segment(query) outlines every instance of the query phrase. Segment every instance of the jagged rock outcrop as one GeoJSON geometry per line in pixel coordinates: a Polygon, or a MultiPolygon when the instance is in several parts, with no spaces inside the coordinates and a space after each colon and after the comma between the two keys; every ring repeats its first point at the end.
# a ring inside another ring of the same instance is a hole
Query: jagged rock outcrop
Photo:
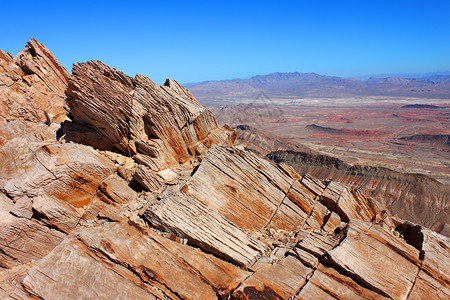
{"type": "Polygon", "coordinates": [[[0,297],[7,299],[131,299],[422,299],[448,299],[450,295],[449,239],[418,225],[393,217],[363,193],[332,181],[321,181],[309,175],[300,176],[288,165],[270,162],[252,152],[230,146],[235,133],[228,128],[218,128],[208,110],[197,103],[191,93],[170,79],[160,88],[142,75],[132,78],[99,62],[76,65],[69,90],[72,120],[58,130],[58,122],[47,124],[18,121],[0,123],[0,182],[0,297]],[[93,136],[102,137],[93,144],[84,139],[93,136]],[[67,142],[76,140],[99,148],[67,142]]]}
{"type": "MultiPolygon", "coordinates": [[[[167,165],[173,166],[186,161],[197,154],[204,154],[200,145],[208,147],[214,143],[223,143],[231,145],[234,141],[235,133],[231,129],[223,128],[218,128],[212,113],[205,107],[197,102],[194,97],[174,80],[167,80],[164,86],[158,86],[148,78],[139,74],[134,78],[128,76],[121,72],[109,67],[98,61],[92,61],[74,66],[73,73],[67,92],[71,109],[71,115],[76,123],[87,124],[102,140],[104,144],[94,146],[107,150],[117,150],[128,155],[142,154],[148,156],[151,163],[150,168],[154,170],[162,169],[167,165]]],[[[89,139],[82,140],[82,136],[78,135],[77,142],[89,144],[89,139]]]]}
{"type": "Polygon", "coordinates": [[[0,50],[0,121],[21,120],[36,122],[43,121],[51,122],[64,120],[66,112],[65,105],[65,92],[67,88],[70,75],[58,62],[51,52],[43,45],[33,39],[28,42],[28,46],[14,57],[10,54],[0,50]]]}

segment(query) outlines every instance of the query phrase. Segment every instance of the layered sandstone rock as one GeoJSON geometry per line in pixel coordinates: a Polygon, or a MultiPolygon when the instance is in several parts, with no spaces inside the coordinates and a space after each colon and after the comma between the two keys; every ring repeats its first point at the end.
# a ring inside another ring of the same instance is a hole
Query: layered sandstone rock
{"type": "MultiPolygon", "coordinates": [[[[247,151],[232,147],[234,132],[228,128],[218,128],[208,109],[197,103],[191,93],[170,79],[161,88],[143,76],[129,77],[98,62],[76,65],[69,90],[72,120],[59,129],[58,121],[48,125],[20,120],[0,123],[0,297],[8,299],[343,299],[448,299],[450,282],[449,239],[422,227],[396,218],[381,209],[375,201],[362,193],[332,181],[322,181],[308,175],[300,176],[288,165],[277,165],[247,151]],[[88,143],[96,148],[67,141],[88,143]]],[[[59,94],[56,82],[46,78],[46,84],[59,94]]],[[[40,88],[37,83],[29,88],[40,88]]]]}
{"type": "Polygon", "coordinates": [[[19,120],[33,121],[34,122],[45,121],[49,122],[56,121],[62,121],[66,115],[65,102],[65,91],[67,88],[70,75],[57,61],[51,52],[43,45],[33,39],[28,42],[28,46],[14,57],[10,54],[0,50],[0,121],[19,120]]]}
{"type": "Polygon", "coordinates": [[[152,205],[144,214],[145,218],[155,227],[175,234],[190,241],[192,244],[217,255],[217,256],[241,266],[248,266],[252,264],[267,251],[266,247],[255,239],[241,230],[231,222],[229,222],[219,214],[211,210],[196,199],[184,194],[179,193],[171,195],[152,205]]]}
{"type": "MultiPolygon", "coordinates": [[[[157,170],[163,168],[165,164],[173,166],[184,162],[194,156],[201,145],[208,147],[213,143],[221,142],[231,145],[234,140],[235,134],[231,129],[221,128],[222,135],[218,134],[216,121],[209,110],[197,102],[193,96],[175,81],[167,80],[164,86],[158,86],[148,78],[139,74],[132,78],[117,70],[109,67],[98,61],[92,61],[74,66],[73,73],[67,93],[70,99],[71,115],[76,123],[88,124],[102,140],[103,144],[94,146],[109,150],[117,150],[125,154],[132,155],[140,154],[156,160],[150,168],[157,170]]],[[[89,140],[78,137],[76,141],[90,144],[89,140]]]]}

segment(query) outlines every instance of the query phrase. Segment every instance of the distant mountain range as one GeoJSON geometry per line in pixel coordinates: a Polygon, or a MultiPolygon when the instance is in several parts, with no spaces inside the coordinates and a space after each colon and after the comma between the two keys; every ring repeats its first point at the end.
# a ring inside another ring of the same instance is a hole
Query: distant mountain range
{"type": "Polygon", "coordinates": [[[391,77],[406,78],[417,78],[415,79],[423,78],[427,78],[437,76],[450,76],[450,71],[436,71],[438,72],[420,73],[397,73],[379,74],[365,75],[355,76],[353,77],[359,80],[366,80],[370,78],[386,78],[391,77]]]}
{"type": "Polygon", "coordinates": [[[289,97],[293,96],[304,97],[335,97],[358,96],[398,96],[428,98],[450,99],[450,72],[440,72],[418,75],[414,77],[403,75],[395,77],[371,77],[366,80],[360,80],[356,78],[345,78],[321,75],[314,73],[304,73],[294,72],[292,73],[273,73],[265,75],[259,75],[246,79],[237,79],[217,81],[209,81],[185,84],[196,97],[201,100],[223,98],[254,98],[262,92],[271,97],[289,97]]]}

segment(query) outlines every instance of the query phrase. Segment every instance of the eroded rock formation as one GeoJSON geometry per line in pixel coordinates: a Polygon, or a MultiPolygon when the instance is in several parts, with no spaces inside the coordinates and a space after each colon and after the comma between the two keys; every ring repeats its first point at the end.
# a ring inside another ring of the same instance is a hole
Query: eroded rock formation
{"type": "MultiPolygon", "coordinates": [[[[110,299],[418,299],[423,298],[446,299],[450,297],[449,239],[420,226],[397,218],[382,210],[377,202],[362,193],[332,181],[321,181],[309,175],[300,176],[286,164],[276,165],[253,153],[232,146],[235,134],[230,128],[218,128],[209,110],[196,102],[192,94],[171,79],[161,88],[142,75],[133,78],[95,61],[75,66],[68,90],[71,120],[50,119],[43,123],[21,120],[0,123],[0,260],[0,297],[7,299],[110,299]]],[[[60,92],[55,89],[47,99],[50,103],[60,92]]]]}
{"type": "Polygon", "coordinates": [[[73,75],[67,92],[71,106],[71,114],[75,122],[90,125],[104,139],[105,143],[101,148],[109,150],[117,150],[125,154],[135,155],[139,153],[162,161],[149,166],[153,169],[161,169],[164,163],[172,166],[185,161],[201,150],[200,144],[209,146],[213,143],[224,142],[231,145],[234,140],[234,131],[224,128],[218,128],[215,119],[207,108],[197,102],[194,97],[174,80],[167,80],[164,86],[158,86],[148,78],[139,74],[134,78],[128,76],[97,61],[92,61],[74,66],[73,75]],[[223,139],[221,133],[225,132],[223,139]]]}
{"type": "Polygon", "coordinates": [[[51,52],[43,45],[33,39],[28,42],[28,46],[14,57],[10,54],[0,50],[0,121],[23,120],[36,122],[46,120],[50,123],[54,117],[59,121],[63,120],[66,113],[65,104],[65,92],[67,88],[70,75],[58,62],[51,52]]]}

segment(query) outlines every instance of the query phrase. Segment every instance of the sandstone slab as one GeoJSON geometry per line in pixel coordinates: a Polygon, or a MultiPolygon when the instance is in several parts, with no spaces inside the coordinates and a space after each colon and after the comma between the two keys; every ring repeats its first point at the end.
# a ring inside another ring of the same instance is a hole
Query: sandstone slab
{"type": "Polygon", "coordinates": [[[32,197],[43,195],[60,199],[68,202],[76,208],[88,204],[101,182],[113,173],[115,168],[111,161],[105,158],[91,148],[76,144],[51,144],[31,143],[23,139],[13,139],[0,149],[0,190],[14,198],[25,196],[32,197]]]}
{"type": "Polygon", "coordinates": [[[265,228],[270,222],[289,190],[295,179],[288,176],[280,169],[271,163],[249,152],[237,149],[218,146],[213,146],[203,160],[197,171],[181,190],[193,196],[211,209],[219,213],[241,228],[253,230],[260,230],[265,228]]]}
{"type": "Polygon", "coordinates": [[[253,238],[216,212],[210,209],[191,196],[179,193],[168,196],[162,200],[150,206],[144,214],[144,217],[154,226],[187,239],[193,244],[228,261],[235,263],[241,266],[250,266],[263,254],[267,251],[266,246],[253,238]]]}
{"type": "Polygon", "coordinates": [[[306,282],[309,274],[313,273],[313,270],[305,266],[292,256],[287,256],[276,264],[270,266],[270,265],[257,271],[243,282],[233,294],[234,299],[247,299],[251,300],[264,299],[287,299],[297,293],[306,282]]]}
{"type": "Polygon", "coordinates": [[[387,232],[379,226],[357,220],[352,220],[349,224],[348,232],[346,237],[338,247],[336,247],[328,253],[332,262],[352,277],[363,283],[366,287],[386,297],[391,297],[397,299],[405,299],[412,287],[420,264],[418,250],[387,232]]]}

